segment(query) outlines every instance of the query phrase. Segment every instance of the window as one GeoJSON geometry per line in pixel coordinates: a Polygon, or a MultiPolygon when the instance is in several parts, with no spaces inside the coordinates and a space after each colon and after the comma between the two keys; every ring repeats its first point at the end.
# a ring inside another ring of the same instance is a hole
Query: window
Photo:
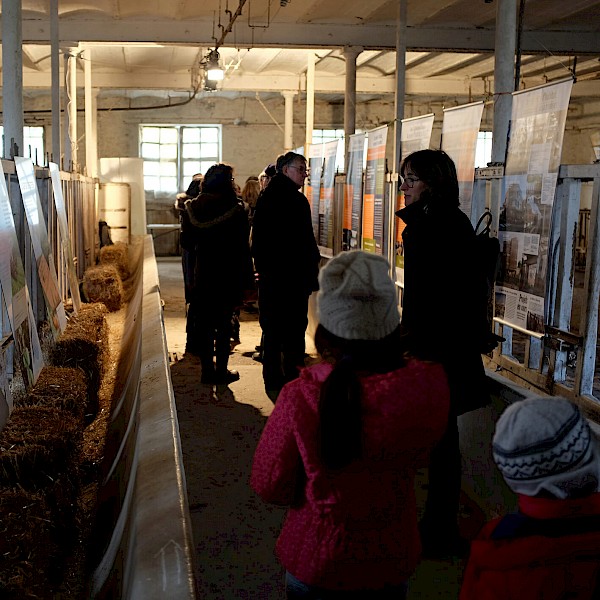
{"type": "Polygon", "coordinates": [[[217,125],[186,126],[172,125],[142,125],[140,136],[140,154],[143,159],[144,189],[160,194],[171,194],[186,190],[194,174],[205,173],[208,168],[221,160],[221,128],[217,125]]]}
{"type": "Polygon", "coordinates": [[[340,140],[338,144],[335,166],[336,171],[341,173],[344,172],[344,155],[345,145],[344,140],[345,138],[344,129],[314,129],[312,136],[312,144],[316,145],[329,142],[336,139],[340,140]]]}
{"type": "Polygon", "coordinates": [[[475,167],[478,168],[487,167],[488,163],[491,162],[492,140],[492,132],[488,131],[478,132],[475,160],[475,167]]]}
{"type": "MultiPolygon", "coordinates": [[[[24,148],[20,149],[19,154],[20,156],[31,157],[34,163],[38,165],[45,165],[44,148],[44,128],[41,126],[24,126],[23,130],[24,144],[24,148]]],[[[4,146],[4,130],[3,126],[0,126],[0,134],[2,137],[3,148],[4,146]]]]}

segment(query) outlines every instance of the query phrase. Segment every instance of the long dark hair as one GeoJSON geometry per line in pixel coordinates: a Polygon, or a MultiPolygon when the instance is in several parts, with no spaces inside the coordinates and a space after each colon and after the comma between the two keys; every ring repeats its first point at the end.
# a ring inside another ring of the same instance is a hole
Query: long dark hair
{"type": "Polygon", "coordinates": [[[405,355],[402,345],[399,328],[381,340],[348,340],[335,336],[319,324],[315,333],[315,347],[323,359],[333,363],[333,369],[321,388],[318,408],[319,416],[319,428],[318,437],[320,457],[325,467],[332,470],[341,469],[362,456],[362,417],[361,386],[358,373],[386,373],[402,367],[405,363],[405,355]]]}
{"type": "Polygon", "coordinates": [[[403,160],[400,171],[403,177],[408,167],[426,184],[428,189],[421,194],[421,198],[432,206],[459,206],[459,188],[456,168],[455,164],[448,154],[442,150],[425,149],[411,153],[403,160]]]}
{"type": "Polygon", "coordinates": [[[235,196],[235,191],[233,185],[233,167],[225,163],[218,163],[211,166],[206,172],[201,185],[201,189],[203,193],[217,194],[227,196],[235,196]]]}

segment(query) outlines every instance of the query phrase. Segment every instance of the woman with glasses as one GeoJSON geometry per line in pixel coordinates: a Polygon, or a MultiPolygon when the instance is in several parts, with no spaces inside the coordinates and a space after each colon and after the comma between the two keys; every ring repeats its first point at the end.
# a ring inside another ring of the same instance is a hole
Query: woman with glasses
{"type": "Polygon", "coordinates": [[[428,493],[424,515],[420,525],[424,554],[432,558],[465,554],[469,544],[460,536],[457,522],[461,484],[461,460],[458,442],[457,415],[485,406],[490,400],[481,355],[481,338],[487,330],[480,317],[481,294],[475,252],[475,233],[470,220],[459,208],[459,188],[455,164],[447,154],[440,150],[421,150],[408,155],[401,164],[402,188],[406,207],[395,213],[406,225],[402,235],[404,248],[404,289],[401,328],[405,344],[416,357],[441,362],[445,369],[451,390],[451,410],[446,434],[431,456],[428,493]]]}

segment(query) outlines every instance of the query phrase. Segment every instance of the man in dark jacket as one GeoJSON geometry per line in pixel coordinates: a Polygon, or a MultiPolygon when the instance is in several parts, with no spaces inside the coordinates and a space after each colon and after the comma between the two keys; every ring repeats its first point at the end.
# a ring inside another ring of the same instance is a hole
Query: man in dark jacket
{"type": "Polygon", "coordinates": [[[318,289],[318,275],[320,256],[313,233],[310,206],[305,196],[299,191],[307,175],[306,157],[293,152],[289,152],[277,158],[276,173],[258,200],[254,217],[252,235],[252,252],[258,277],[259,297],[259,319],[263,334],[263,377],[267,393],[274,401],[285,383],[296,378],[304,362],[306,328],[308,324],[308,301],[310,294],[318,289]]]}

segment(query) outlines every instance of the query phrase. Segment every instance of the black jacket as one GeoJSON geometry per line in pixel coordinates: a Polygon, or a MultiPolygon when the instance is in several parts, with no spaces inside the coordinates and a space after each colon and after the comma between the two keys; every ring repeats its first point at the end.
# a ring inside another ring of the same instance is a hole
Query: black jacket
{"type": "Polygon", "coordinates": [[[252,290],[254,277],[249,246],[249,227],[247,214],[233,192],[229,196],[203,193],[194,199],[185,202],[187,220],[182,220],[182,235],[191,242],[195,256],[194,281],[194,294],[202,297],[205,301],[210,298],[216,304],[225,303],[237,306],[242,303],[243,290],[252,290]]]}
{"type": "Polygon", "coordinates": [[[310,206],[307,199],[297,188],[296,184],[284,174],[278,173],[271,180],[258,199],[253,221],[252,236],[252,251],[255,266],[261,284],[273,284],[308,293],[318,289],[318,277],[320,254],[313,234],[310,206]]]}
{"type": "Polygon", "coordinates": [[[482,337],[488,331],[481,319],[482,314],[481,276],[475,251],[475,233],[469,219],[458,207],[430,205],[421,200],[395,213],[407,224],[402,234],[404,246],[404,289],[401,328],[408,348],[419,357],[439,361],[446,367],[453,398],[453,408],[458,414],[486,404],[489,398],[480,350],[482,337]]]}

